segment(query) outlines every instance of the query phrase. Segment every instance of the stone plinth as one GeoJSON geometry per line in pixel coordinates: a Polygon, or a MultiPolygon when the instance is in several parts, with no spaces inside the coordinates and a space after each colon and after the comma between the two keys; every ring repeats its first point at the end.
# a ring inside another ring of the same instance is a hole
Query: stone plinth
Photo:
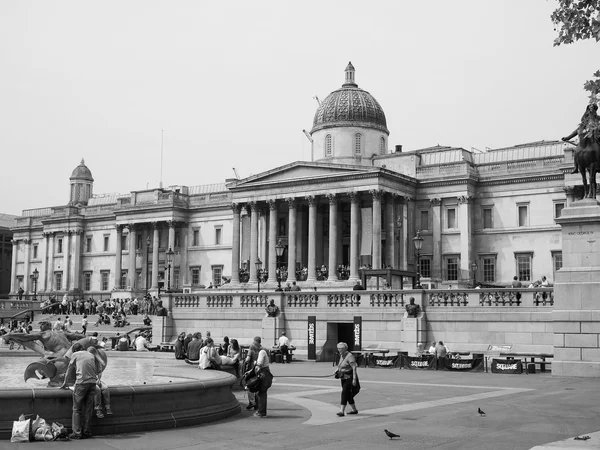
{"type": "Polygon", "coordinates": [[[600,300],[596,297],[600,286],[600,205],[596,200],[587,199],[573,203],[570,207],[563,209],[561,217],[556,220],[562,227],[562,246],[563,268],[556,274],[554,310],[552,315],[554,339],[554,360],[552,364],[552,375],[559,376],[600,377],[600,300]]]}
{"type": "Polygon", "coordinates": [[[403,351],[407,351],[412,356],[416,355],[417,344],[420,343],[427,344],[426,325],[426,320],[423,312],[421,310],[417,317],[410,317],[405,313],[403,320],[402,341],[402,347],[403,351]]]}
{"type": "Polygon", "coordinates": [[[285,317],[283,313],[279,312],[277,316],[273,317],[265,316],[262,321],[262,333],[261,335],[263,340],[262,345],[268,348],[273,345],[278,345],[278,340],[280,336],[282,331],[285,331],[285,317]]]}

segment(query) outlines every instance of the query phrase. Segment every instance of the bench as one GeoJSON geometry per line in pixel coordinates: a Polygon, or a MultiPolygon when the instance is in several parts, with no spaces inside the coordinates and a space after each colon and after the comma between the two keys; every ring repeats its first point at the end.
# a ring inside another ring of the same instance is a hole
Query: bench
{"type": "Polygon", "coordinates": [[[525,371],[526,375],[530,373],[529,367],[532,363],[535,366],[539,366],[541,372],[546,372],[546,367],[551,365],[551,361],[547,361],[547,358],[553,358],[553,354],[545,353],[516,352],[500,352],[500,356],[507,359],[524,358],[525,371]]]}

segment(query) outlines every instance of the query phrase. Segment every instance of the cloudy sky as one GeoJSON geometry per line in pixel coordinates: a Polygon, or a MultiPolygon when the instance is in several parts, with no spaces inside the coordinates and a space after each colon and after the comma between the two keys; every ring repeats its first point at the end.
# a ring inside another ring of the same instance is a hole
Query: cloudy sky
{"type": "Polygon", "coordinates": [[[162,175],[164,186],[221,183],[234,176],[233,167],[244,177],[298,160],[310,160],[310,146],[301,129],[310,130],[317,105],[314,95],[322,99],[342,85],[348,60],[356,67],[356,83],[375,97],[385,111],[390,132],[390,147],[401,143],[406,151],[439,144],[481,149],[504,147],[533,141],[558,139],[574,129],[588,101],[582,84],[600,67],[599,44],[587,42],[553,48],[555,33],[549,17],[556,5],[554,0],[426,1],[227,1],[41,1],[7,0],[0,2],[0,147],[2,154],[0,213],[20,214],[23,209],[62,205],[68,201],[69,176],[83,157],[95,178],[94,193],[121,193],[158,186],[161,173],[161,129],[164,133],[162,175]]]}

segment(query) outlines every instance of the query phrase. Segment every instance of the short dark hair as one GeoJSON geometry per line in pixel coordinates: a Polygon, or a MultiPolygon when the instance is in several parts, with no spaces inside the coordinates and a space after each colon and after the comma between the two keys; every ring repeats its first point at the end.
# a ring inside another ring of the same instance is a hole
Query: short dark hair
{"type": "Polygon", "coordinates": [[[83,346],[78,342],[74,343],[72,348],[73,352],[74,353],[83,350],[83,346]]]}

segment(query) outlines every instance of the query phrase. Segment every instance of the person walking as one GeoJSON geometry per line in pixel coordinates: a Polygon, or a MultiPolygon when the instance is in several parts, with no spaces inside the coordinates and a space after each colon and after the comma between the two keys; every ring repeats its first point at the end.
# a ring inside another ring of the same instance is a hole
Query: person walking
{"type": "Polygon", "coordinates": [[[273,378],[269,368],[269,356],[266,350],[261,345],[261,344],[255,341],[252,345],[250,349],[251,352],[257,355],[254,371],[261,381],[259,390],[256,395],[258,410],[254,413],[254,417],[267,418],[267,390],[271,387],[273,378]]]}
{"type": "Polygon", "coordinates": [[[75,372],[76,379],[73,392],[72,432],[68,437],[72,439],[83,439],[92,437],[91,430],[91,423],[93,414],[94,402],[98,377],[96,362],[94,355],[84,349],[80,343],[76,342],[72,348],[73,353],[66,371],[64,381],[60,388],[63,389],[68,389],[67,382],[71,374],[75,372]]]}
{"type": "Polygon", "coordinates": [[[279,348],[282,356],[282,362],[284,365],[287,361],[288,363],[289,355],[289,345],[290,343],[285,331],[283,331],[280,336],[278,344],[279,344],[279,348]]]}
{"type": "Polygon", "coordinates": [[[354,399],[354,392],[358,385],[357,365],[353,354],[348,351],[348,345],[344,342],[337,343],[337,349],[340,355],[340,360],[335,374],[336,378],[340,378],[342,390],[341,394],[340,411],[336,414],[341,417],[345,416],[345,412],[347,404],[350,404],[351,410],[348,414],[358,414],[354,399]]]}

